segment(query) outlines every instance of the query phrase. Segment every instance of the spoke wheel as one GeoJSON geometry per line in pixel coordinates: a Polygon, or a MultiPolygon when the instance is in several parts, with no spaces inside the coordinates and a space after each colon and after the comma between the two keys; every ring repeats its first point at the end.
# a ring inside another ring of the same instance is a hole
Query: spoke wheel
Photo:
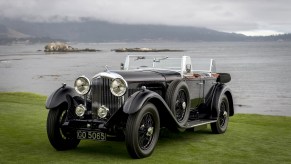
{"type": "Polygon", "coordinates": [[[70,131],[63,128],[62,125],[65,121],[67,116],[67,112],[64,107],[61,106],[61,107],[54,109],[50,109],[47,120],[47,134],[50,142],[53,147],[57,150],[65,150],[72,149],[76,148],[80,141],[81,140],[76,139],[76,133],[70,131]]]}
{"type": "Polygon", "coordinates": [[[226,124],[228,119],[227,117],[228,115],[228,111],[226,110],[227,106],[226,101],[224,101],[221,103],[219,116],[218,123],[221,128],[225,127],[226,124]]]}
{"type": "Polygon", "coordinates": [[[185,116],[186,112],[187,108],[186,110],[187,105],[188,101],[187,103],[186,93],[182,88],[178,93],[175,107],[175,111],[174,111],[178,122],[182,122],[185,116]]]}
{"type": "MultiPolygon", "coordinates": [[[[175,81],[171,82],[167,90],[166,94],[166,98],[165,98],[168,105],[176,119],[180,127],[183,127],[186,123],[188,121],[190,110],[190,96],[187,84],[183,81],[179,80],[173,80],[175,81]]],[[[177,129],[180,131],[181,131],[179,128],[177,129]]]]}
{"type": "Polygon", "coordinates": [[[152,154],[153,151],[158,140],[159,133],[160,129],[160,121],[158,112],[156,108],[153,104],[149,103],[148,103],[139,111],[129,116],[126,127],[126,143],[127,149],[130,155],[134,158],[143,158],[148,156],[152,154]]]}
{"type": "Polygon", "coordinates": [[[219,111],[218,115],[217,122],[211,124],[211,128],[213,133],[219,134],[223,133],[227,130],[229,119],[229,102],[226,96],[227,95],[222,95],[224,96],[221,96],[218,106],[219,106],[219,111]]]}
{"type": "Polygon", "coordinates": [[[147,113],[143,118],[140,124],[139,131],[138,140],[140,148],[144,150],[147,150],[153,138],[154,124],[153,116],[149,113],[147,113]]]}

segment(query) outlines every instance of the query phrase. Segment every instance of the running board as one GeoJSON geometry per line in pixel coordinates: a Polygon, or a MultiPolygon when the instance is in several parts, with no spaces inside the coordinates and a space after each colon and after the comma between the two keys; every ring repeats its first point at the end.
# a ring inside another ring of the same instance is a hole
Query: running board
{"type": "Polygon", "coordinates": [[[211,120],[203,119],[205,120],[200,119],[202,120],[196,120],[188,122],[186,124],[185,128],[191,128],[199,126],[208,124],[217,122],[217,120],[211,120]]]}

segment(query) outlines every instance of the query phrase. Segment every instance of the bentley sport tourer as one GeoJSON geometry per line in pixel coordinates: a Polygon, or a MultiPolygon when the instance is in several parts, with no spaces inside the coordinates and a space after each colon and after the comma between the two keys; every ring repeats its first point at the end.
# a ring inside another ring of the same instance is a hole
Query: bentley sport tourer
{"type": "Polygon", "coordinates": [[[228,125],[229,117],[234,115],[234,110],[232,92],[226,84],[232,79],[229,73],[220,73],[216,72],[216,65],[213,59],[206,62],[207,66],[202,68],[204,65],[196,59],[191,60],[190,56],[183,56],[175,58],[164,56],[144,56],[130,55],[126,57],[125,62],[120,65],[120,70],[106,70],[97,74],[91,78],[83,76],[78,77],[74,82],[74,88],[64,84],[49,96],[46,103],[46,107],[49,111],[47,119],[47,135],[52,146],[57,150],[66,150],[76,148],[80,141],[85,139],[103,141],[111,140],[113,138],[120,138],[125,140],[126,147],[129,154],[132,158],[143,158],[151,155],[153,152],[158,140],[161,128],[166,128],[173,131],[182,132],[188,129],[201,127],[209,124],[213,133],[220,134],[226,132],[228,125]]]}

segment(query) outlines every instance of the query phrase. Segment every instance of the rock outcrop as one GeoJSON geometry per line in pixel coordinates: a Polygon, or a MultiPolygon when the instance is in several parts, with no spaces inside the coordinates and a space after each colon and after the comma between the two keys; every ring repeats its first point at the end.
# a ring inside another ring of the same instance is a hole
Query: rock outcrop
{"type": "Polygon", "coordinates": [[[178,50],[164,49],[160,49],[144,48],[120,48],[118,49],[112,49],[112,51],[119,52],[180,52],[184,50],[178,50]]]}
{"type": "Polygon", "coordinates": [[[79,52],[83,51],[92,52],[101,51],[99,50],[86,48],[84,49],[73,48],[73,47],[65,43],[61,42],[52,42],[48,44],[44,47],[46,49],[43,51],[48,52],[79,52]]]}

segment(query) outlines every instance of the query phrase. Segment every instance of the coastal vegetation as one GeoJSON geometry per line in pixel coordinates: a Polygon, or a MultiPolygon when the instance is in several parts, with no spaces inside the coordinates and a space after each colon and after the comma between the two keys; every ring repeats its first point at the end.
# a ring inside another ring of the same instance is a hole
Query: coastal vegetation
{"type": "Polygon", "coordinates": [[[46,133],[46,119],[48,111],[45,108],[45,102],[47,97],[30,93],[0,93],[0,163],[101,163],[203,163],[291,163],[290,141],[291,135],[290,127],[291,123],[291,118],[282,116],[270,116],[246,114],[236,114],[230,120],[230,124],[226,133],[222,135],[218,135],[212,134],[210,128],[202,130],[197,132],[189,131],[182,133],[173,133],[163,128],[157,146],[154,153],[151,157],[140,160],[133,160],[128,156],[123,141],[108,142],[82,141],[77,149],[68,151],[57,151],[53,149],[49,143],[46,133]]]}

